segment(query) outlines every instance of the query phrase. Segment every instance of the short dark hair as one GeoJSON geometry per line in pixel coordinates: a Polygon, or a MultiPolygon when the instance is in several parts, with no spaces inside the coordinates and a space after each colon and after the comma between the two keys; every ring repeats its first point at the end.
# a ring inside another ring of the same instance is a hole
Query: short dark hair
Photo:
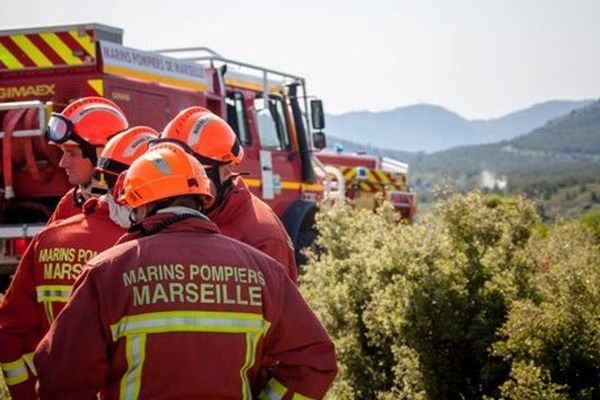
{"type": "Polygon", "coordinates": [[[165,208],[177,206],[190,208],[191,209],[202,211],[203,207],[203,200],[201,196],[195,195],[184,195],[180,196],[175,196],[159,200],[151,204],[151,210],[148,215],[149,216],[154,214],[158,211],[165,208]]]}

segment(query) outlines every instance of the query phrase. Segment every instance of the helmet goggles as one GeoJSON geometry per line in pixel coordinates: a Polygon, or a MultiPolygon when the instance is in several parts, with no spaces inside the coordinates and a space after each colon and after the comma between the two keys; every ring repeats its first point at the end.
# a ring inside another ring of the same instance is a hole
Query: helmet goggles
{"type": "Polygon", "coordinates": [[[57,144],[63,144],[69,141],[73,141],[79,144],[87,144],[87,142],[76,133],[73,122],[68,118],[59,113],[53,112],[49,120],[45,129],[45,136],[48,140],[57,144]]]}

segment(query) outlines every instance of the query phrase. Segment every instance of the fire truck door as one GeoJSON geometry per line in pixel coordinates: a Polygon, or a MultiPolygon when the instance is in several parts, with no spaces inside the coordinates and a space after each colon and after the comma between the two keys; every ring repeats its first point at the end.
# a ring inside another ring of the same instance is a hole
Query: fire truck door
{"type": "Polygon", "coordinates": [[[273,199],[272,207],[277,208],[279,203],[284,204],[291,197],[298,196],[292,192],[299,192],[299,185],[301,181],[299,165],[299,158],[295,157],[293,145],[291,142],[285,110],[286,105],[283,98],[271,93],[266,109],[261,93],[254,98],[254,107],[256,114],[256,126],[260,142],[260,161],[263,198],[267,200],[273,199]]]}
{"type": "Polygon", "coordinates": [[[273,199],[275,194],[273,168],[272,159],[272,155],[271,151],[267,150],[261,150],[260,153],[261,178],[262,182],[262,199],[273,199]]]}

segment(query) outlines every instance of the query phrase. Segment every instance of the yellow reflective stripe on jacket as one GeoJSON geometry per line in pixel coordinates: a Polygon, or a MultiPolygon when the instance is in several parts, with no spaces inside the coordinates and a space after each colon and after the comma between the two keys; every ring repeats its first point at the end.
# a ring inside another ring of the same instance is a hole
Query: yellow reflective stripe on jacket
{"type": "Polygon", "coordinates": [[[34,352],[29,353],[25,354],[22,357],[26,365],[33,374],[35,376],[37,376],[37,372],[36,372],[34,363],[33,362],[34,352]]]}
{"type": "Polygon", "coordinates": [[[72,285],[41,285],[36,287],[37,303],[43,303],[49,325],[54,321],[54,315],[52,303],[57,302],[64,303],[68,302],[72,289],[72,285]]]}
{"type": "Polygon", "coordinates": [[[24,360],[22,357],[14,361],[0,364],[6,384],[12,386],[24,382],[28,379],[29,374],[24,360]]]}
{"type": "Polygon", "coordinates": [[[251,390],[251,386],[248,377],[247,373],[249,369],[253,366],[255,362],[256,348],[261,336],[261,333],[250,332],[246,334],[246,354],[243,366],[240,370],[240,375],[242,382],[242,393],[243,399],[251,399],[252,395],[251,390]]]}
{"type": "Polygon", "coordinates": [[[71,293],[72,287],[71,285],[42,285],[36,287],[37,301],[40,302],[67,302],[71,293]]]}
{"type": "MultiPolygon", "coordinates": [[[[267,384],[259,396],[259,400],[280,400],[288,393],[288,388],[286,387],[274,378],[272,378],[267,384]]],[[[298,393],[294,393],[291,399],[294,400],[315,400],[311,398],[298,393]]]]}
{"type": "Polygon", "coordinates": [[[168,311],[125,316],[117,323],[110,326],[114,341],[120,338],[129,335],[168,332],[221,332],[242,333],[253,332],[262,334],[268,330],[270,323],[263,318],[262,314],[226,312],[182,311],[168,311]]]}
{"type": "Polygon", "coordinates": [[[53,309],[52,306],[52,302],[50,301],[44,301],[43,304],[44,308],[47,318],[49,325],[51,325],[54,319],[53,309]]]}
{"type": "Polygon", "coordinates": [[[274,378],[271,378],[259,396],[259,400],[280,400],[284,397],[288,390],[286,387],[274,378]]]}
{"type": "Polygon", "coordinates": [[[315,399],[305,396],[304,396],[298,393],[296,393],[292,396],[292,400],[313,400],[315,399]]]}
{"type": "Polygon", "coordinates": [[[244,333],[246,340],[246,352],[240,374],[242,382],[242,398],[251,400],[251,392],[247,372],[254,364],[257,345],[262,335],[269,329],[270,323],[264,319],[262,314],[226,312],[186,311],[167,311],[125,316],[118,323],[111,325],[113,340],[126,338],[126,357],[128,365],[127,372],[123,375],[120,385],[120,399],[125,400],[138,398],[141,386],[142,370],[145,357],[146,335],[150,334],[179,332],[244,333]]]}
{"type": "Polygon", "coordinates": [[[120,400],[129,400],[138,399],[141,385],[142,369],[145,360],[146,334],[142,334],[140,335],[133,335],[126,338],[126,356],[128,367],[127,371],[122,377],[120,385],[120,400]]]}

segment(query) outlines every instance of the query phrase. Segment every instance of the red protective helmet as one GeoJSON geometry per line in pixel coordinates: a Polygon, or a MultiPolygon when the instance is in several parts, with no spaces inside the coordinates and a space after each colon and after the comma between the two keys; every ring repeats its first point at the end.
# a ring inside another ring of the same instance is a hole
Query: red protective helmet
{"type": "Polygon", "coordinates": [[[244,153],[235,133],[227,122],[204,107],[195,106],[183,110],[165,127],[161,135],[161,139],[174,140],[182,142],[192,150],[201,163],[207,166],[212,165],[238,164],[242,161],[244,153]]]}
{"type": "Polygon", "coordinates": [[[61,113],[52,113],[46,128],[46,138],[52,142],[59,144],[81,145],[85,144],[96,147],[104,146],[110,137],[128,128],[128,122],[122,110],[114,103],[106,98],[98,97],[86,97],[77,100],[68,105],[61,113]]]}

